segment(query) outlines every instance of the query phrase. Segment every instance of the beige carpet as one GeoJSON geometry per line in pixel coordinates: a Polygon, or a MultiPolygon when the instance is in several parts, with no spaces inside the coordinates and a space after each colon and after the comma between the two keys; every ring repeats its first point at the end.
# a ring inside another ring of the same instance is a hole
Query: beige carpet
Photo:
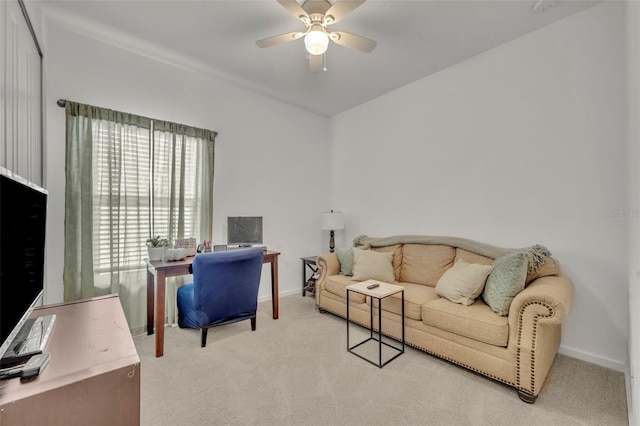
{"type": "Polygon", "coordinates": [[[291,296],[280,299],[280,319],[272,321],[270,302],[260,304],[256,331],[251,333],[249,321],[210,329],[206,348],[201,348],[199,331],[167,327],[165,334],[165,357],[154,358],[154,336],[141,335],[134,339],[141,359],[141,416],[143,425],[492,425],[628,425],[624,377],[622,373],[559,355],[536,403],[532,405],[521,402],[514,389],[409,347],[405,353],[380,369],[346,351],[346,325],[343,319],[317,311],[311,297],[291,296]]]}

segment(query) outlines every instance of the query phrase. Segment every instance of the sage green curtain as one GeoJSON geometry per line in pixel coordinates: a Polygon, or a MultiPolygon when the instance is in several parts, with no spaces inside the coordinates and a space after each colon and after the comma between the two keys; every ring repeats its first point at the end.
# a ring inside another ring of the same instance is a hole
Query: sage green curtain
{"type": "MultiPolygon", "coordinates": [[[[215,132],[68,101],[66,108],[66,167],[64,297],[66,301],[112,293],[118,293],[133,334],[141,332],[146,328],[146,239],[155,235],[174,238],[194,237],[199,241],[212,238],[213,183],[215,132]]],[[[166,323],[176,323],[175,292],[185,279],[167,279],[166,323]]]]}

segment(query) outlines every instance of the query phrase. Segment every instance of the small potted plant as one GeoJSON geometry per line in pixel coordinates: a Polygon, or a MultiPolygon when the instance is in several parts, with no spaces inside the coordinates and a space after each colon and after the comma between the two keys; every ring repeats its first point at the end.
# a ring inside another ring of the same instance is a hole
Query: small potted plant
{"type": "Polygon", "coordinates": [[[170,246],[170,240],[159,236],[157,236],[147,239],[146,243],[148,250],[148,256],[150,261],[161,260],[163,259],[166,248],[170,246]]]}

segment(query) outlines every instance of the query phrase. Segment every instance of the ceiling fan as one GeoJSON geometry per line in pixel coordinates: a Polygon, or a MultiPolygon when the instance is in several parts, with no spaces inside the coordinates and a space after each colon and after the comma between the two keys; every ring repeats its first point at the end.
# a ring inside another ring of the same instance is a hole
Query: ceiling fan
{"type": "Polygon", "coordinates": [[[260,47],[263,48],[304,37],[305,47],[309,55],[309,68],[312,73],[325,69],[325,54],[330,40],[340,45],[358,50],[369,54],[376,46],[376,41],[351,33],[342,31],[330,32],[329,26],[339,21],[362,4],[366,0],[337,0],[333,5],[327,0],[307,0],[301,5],[295,0],[277,0],[282,6],[303,23],[305,27],[304,31],[286,33],[259,40],[255,43],[260,47]]]}

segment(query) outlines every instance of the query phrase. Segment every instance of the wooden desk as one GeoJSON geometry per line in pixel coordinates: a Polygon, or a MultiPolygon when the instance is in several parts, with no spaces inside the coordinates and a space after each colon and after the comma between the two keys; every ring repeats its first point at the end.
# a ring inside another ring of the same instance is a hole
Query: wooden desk
{"type": "MultiPolygon", "coordinates": [[[[190,267],[193,261],[194,257],[189,257],[181,261],[147,261],[147,332],[149,335],[154,333],[154,323],[156,332],[156,357],[163,357],[164,335],[164,325],[166,289],[166,277],[187,275],[191,274],[190,267]]],[[[273,319],[278,319],[279,314],[278,297],[278,257],[281,253],[274,251],[268,251],[264,253],[263,264],[271,263],[271,278],[273,319]]]]}
{"type": "Polygon", "coordinates": [[[24,383],[18,377],[0,382],[0,425],[46,425],[85,426],[140,425],[140,362],[119,298],[115,295],[94,298],[36,308],[31,317],[55,314],[56,318],[50,339],[45,350],[51,353],[51,360],[40,375],[24,383]]]}

